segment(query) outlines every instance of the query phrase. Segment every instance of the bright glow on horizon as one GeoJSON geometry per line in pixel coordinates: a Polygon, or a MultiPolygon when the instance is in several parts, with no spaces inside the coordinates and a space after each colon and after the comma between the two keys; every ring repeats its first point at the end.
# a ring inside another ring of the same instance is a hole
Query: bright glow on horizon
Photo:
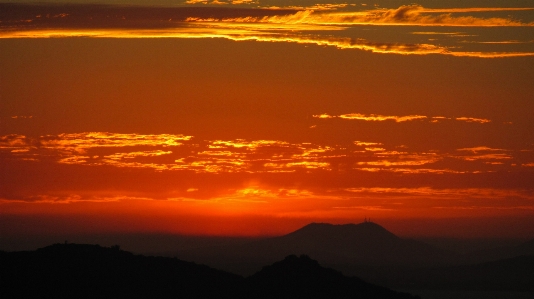
{"type": "Polygon", "coordinates": [[[534,166],[534,100],[534,9],[524,0],[502,6],[491,0],[481,8],[469,1],[454,6],[427,0],[414,4],[379,0],[375,3],[315,3],[299,0],[286,7],[275,1],[217,0],[148,4],[138,1],[121,5],[75,4],[75,0],[64,0],[62,4],[0,3],[0,219],[0,232],[23,236],[66,233],[165,232],[185,234],[254,236],[283,234],[310,222],[352,223],[369,217],[388,223],[422,235],[442,234],[446,221],[461,221],[465,227],[449,233],[453,236],[506,236],[506,227],[528,227],[509,234],[525,238],[534,235],[534,166]]]}

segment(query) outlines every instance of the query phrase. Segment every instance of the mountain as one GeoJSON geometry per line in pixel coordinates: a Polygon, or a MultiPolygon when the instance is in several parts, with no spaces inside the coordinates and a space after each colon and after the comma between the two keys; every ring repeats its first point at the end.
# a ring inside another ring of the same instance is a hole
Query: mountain
{"type": "Polygon", "coordinates": [[[317,261],[311,259],[307,256],[303,255],[299,257],[295,255],[290,255],[281,261],[265,267],[260,271],[251,276],[246,278],[246,284],[252,291],[247,294],[250,298],[337,298],[407,298],[417,298],[409,294],[396,292],[386,288],[377,286],[367,283],[360,279],[353,277],[348,277],[343,275],[339,272],[332,269],[321,267],[317,261]]]}
{"type": "Polygon", "coordinates": [[[504,291],[527,292],[534,296],[534,256],[521,256],[517,257],[495,261],[476,264],[441,267],[422,268],[404,272],[403,275],[399,275],[391,276],[392,282],[385,282],[389,287],[402,288],[434,290],[461,290],[484,291],[504,291]]]}
{"type": "Polygon", "coordinates": [[[277,241],[279,246],[288,245],[298,251],[308,252],[315,258],[328,263],[340,262],[367,265],[424,265],[440,263],[448,258],[447,252],[435,248],[427,244],[398,237],[381,226],[371,221],[358,224],[335,225],[323,223],[312,223],[290,234],[280,237],[277,241]],[[334,255],[338,257],[332,259],[334,255]]]}
{"type": "Polygon", "coordinates": [[[0,298],[199,298],[230,298],[234,299],[257,298],[269,299],[290,298],[378,298],[401,299],[418,298],[405,293],[400,293],[367,283],[357,278],[344,276],[339,272],[322,267],[315,261],[305,256],[289,256],[281,261],[265,267],[257,273],[247,278],[174,258],[154,257],[136,255],[120,250],[118,246],[107,248],[96,245],[56,244],[35,251],[17,252],[0,252],[0,298]]]}
{"type": "Polygon", "coordinates": [[[64,244],[57,244],[34,251],[18,252],[0,252],[0,298],[192,298],[235,298],[237,286],[243,283],[243,277],[193,263],[171,258],[138,256],[122,250],[117,247],[107,248],[96,245],[64,244]]]}
{"type": "Polygon", "coordinates": [[[463,256],[464,263],[479,263],[499,260],[522,256],[526,256],[530,255],[534,256],[534,239],[520,244],[516,246],[505,246],[491,249],[474,251],[463,256]]]}
{"type": "Polygon", "coordinates": [[[175,256],[181,259],[207,264],[211,266],[244,275],[249,275],[258,270],[261,265],[272,263],[288,255],[294,254],[298,255],[305,254],[317,260],[323,265],[337,269],[342,269],[345,274],[359,274],[351,269],[366,267],[385,267],[408,266],[412,267],[449,264],[455,258],[453,254],[433,247],[424,243],[406,239],[399,238],[378,224],[371,222],[365,222],[358,224],[337,225],[322,223],[312,223],[298,230],[283,236],[259,240],[237,246],[228,246],[204,248],[199,248],[192,250],[176,252],[175,256]]]}

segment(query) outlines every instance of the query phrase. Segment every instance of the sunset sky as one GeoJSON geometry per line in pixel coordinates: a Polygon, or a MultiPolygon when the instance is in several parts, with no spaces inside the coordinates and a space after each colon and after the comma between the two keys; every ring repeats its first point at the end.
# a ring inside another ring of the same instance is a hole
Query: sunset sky
{"type": "Polygon", "coordinates": [[[311,222],[358,223],[367,217],[402,236],[505,237],[534,238],[534,3],[530,1],[425,0],[416,2],[396,0],[352,1],[301,0],[189,0],[117,0],[88,5],[86,1],[40,1],[40,5],[6,0],[0,6],[0,236],[21,236],[104,233],[161,233],[227,236],[268,236],[285,234],[311,222]]]}

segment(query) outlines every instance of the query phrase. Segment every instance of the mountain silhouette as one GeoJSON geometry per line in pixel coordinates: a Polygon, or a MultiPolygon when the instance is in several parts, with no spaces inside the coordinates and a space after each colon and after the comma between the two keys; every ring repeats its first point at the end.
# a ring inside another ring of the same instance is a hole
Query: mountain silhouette
{"type": "Polygon", "coordinates": [[[247,285],[251,291],[247,294],[252,298],[369,298],[417,298],[409,294],[396,292],[386,288],[377,286],[367,283],[360,279],[353,277],[346,277],[336,270],[321,267],[317,261],[311,259],[307,256],[303,255],[299,257],[295,255],[290,255],[281,261],[265,267],[260,271],[253,275],[247,278],[247,285]]]}
{"type": "Polygon", "coordinates": [[[516,246],[509,246],[499,247],[491,249],[481,250],[476,251],[463,255],[463,263],[480,263],[512,258],[514,257],[534,255],[534,239],[522,243],[516,246]]]}
{"type": "Polygon", "coordinates": [[[323,265],[337,269],[352,275],[358,273],[351,270],[355,267],[398,266],[412,266],[447,265],[453,260],[453,254],[433,247],[421,242],[400,238],[376,223],[370,222],[364,222],[359,224],[336,225],[324,223],[312,223],[284,236],[259,240],[235,246],[228,246],[204,248],[199,248],[192,250],[176,252],[175,256],[182,259],[201,263],[243,275],[250,275],[259,269],[263,265],[272,263],[286,256],[294,254],[298,255],[305,254],[317,260],[323,265]]]}
{"type": "Polygon", "coordinates": [[[244,279],[240,276],[172,258],[138,256],[115,247],[107,248],[96,245],[56,244],[35,251],[19,252],[0,252],[0,298],[236,298],[235,291],[244,279]]]}
{"type": "Polygon", "coordinates": [[[403,239],[398,237],[381,226],[371,221],[358,224],[334,225],[323,223],[312,223],[290,234],[281,237],[277,240],[280,244],[287,244],[298,250],[313,253],[314,258],[323,259],[327,262],[336,262],[337,258],[329,258],[334,256],[343,257],[342,262],[350,262],[368,265],[407,265],[435,263],[446,257],[446,253],[427,244],[411,240],[403,239]]]}
{"type": "Polygon", "coordinates": [[[534,298],[534,256],[520,256],[517,257],[495,261],[476,264],[441,267],[421,268],[410,271],[406,271],[401,275],[390,272],[392,281],[386,283],[389,287],[402,288],[434,290],[461,290],[484,291],[503,291],[528,292],[532,294],[532,298],[534,298]]]}
{"type": "Polygon", "coordinates": [[[107,248],[96,245],[56,244],[35,251],[15,252],[0,252],[0,298],[230,298],[234,299],[257,298],[273,299],[286,298],[387,298],[395,299],[416,298],[408,294],[395,292],[386,288],[372,285],[357,278],[346,277],[339,272],[322,267],[315,261],[307,257],[288,256],[284,260],[265,267],[259,272],[247,278],[201,265],[172,258],[141,256],[120,250],[118,246],[107,248]]]}

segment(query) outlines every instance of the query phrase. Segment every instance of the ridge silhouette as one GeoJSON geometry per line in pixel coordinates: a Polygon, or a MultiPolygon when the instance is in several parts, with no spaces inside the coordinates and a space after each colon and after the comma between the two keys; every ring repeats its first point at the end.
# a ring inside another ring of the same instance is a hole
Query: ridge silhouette
{"type": "Polygon", "coordinates": [[[120,250],[118,246],[107,248],[98,245],[76,244],[55,244],[35,251],[11,252],[0,252],[0,298],[230,298],[234,299],[247,298],[383,298],[399,299],[418,298],[408,294],[396,292],[385,288],[372,285],[356,278],[347,277],[334,270],[321,267],[318,262],[304,256],[289,256],[273,265],[264,267],[261,271],[247,278],[201,265],[172,258],[143,256],[120,250]]]}
{"type": "Polygon", "coordinates": [[[357,224],[336,225],[325,223],[312,223],[286,235],[251,242],[234,246],[212,247],[176,252],[175,256],[182,259],[208,264],[215,267],[243,275],[250,275],[259,269],[263,265],[272,263],[292,254],[311,256],[323,265],[337,269],[341,265],[343,273],[350,273],[351,269],[345,265],[370,266],[413,266],[446,265],[454,258],[453,254],[421,242],[400,238],[374,222],[364,222],[357,224]]]}
{"type": "Polygon", "coordinates": [[[364,222],[359,224],[349,224],[337,225],[325,223],[311,223],[293,232],[286,235],[287,236],[293,236],[308,237],[328,239],[334,240],[337,239],[360,238],[370,239],[373,238],[380,238],[396,240],[401,239],[381,226],[373,222],[364,222]]]}
{"type": "Polygon", "coordinates": [[[0,257],[0,298],[177,298],[235,298],[233,291],[243,280],[240,276],[193,263],[172,258],[140,256],[121,250],[117,247],[107,248],[98,245],[76,244],[56,244],[33,251],[19,252],[1,252],[0,257]]]}
{"type": "Polygon", "coordinates": [[[511,246],[499,247],[491,249],[474,251],[463,256],[464,263],[478,263],[495,261],[517,257],[521,256],[525,256],[534,255],[534,239],[527,241],[515,246],[511,246]]]}
{"type": "Polygon", "coordinates": [[[409,294],[396,292],[383,287],[376,286],[365,282],[359,278],[351,277],[346,277],[339,272],[332,269],[321,267],[318,262],[305,255],[298,257],[295,255],[290,255],[283,260],[275,263],[269,266],[265,266],[262,270],[247,278],[247,286],[254,290],[252,298],[407,298],[418,298],[409,294]]]}

